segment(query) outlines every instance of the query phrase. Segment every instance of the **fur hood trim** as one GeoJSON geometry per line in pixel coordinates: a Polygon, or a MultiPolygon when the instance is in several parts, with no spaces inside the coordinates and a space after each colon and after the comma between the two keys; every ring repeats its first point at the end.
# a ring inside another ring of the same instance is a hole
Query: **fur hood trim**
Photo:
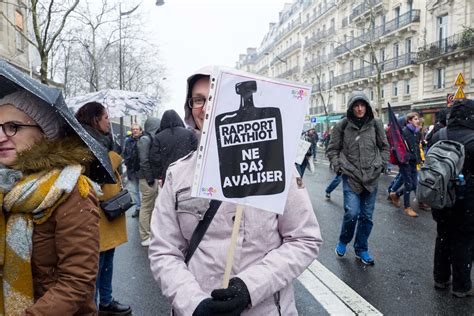
{"type": "Polygon", "coordinates": [[[11,167],[14,169],[19,170],[24,174],[29,174],[41,171],[48,171],[56,168],[61,169],[69,165],[76,165],[78,164],[84,166],[93,160],[92,153],[80,139],[76,137],[68,137],[60,139],[52,140],[46,139],[36,144],[29,149],[19,153],[17,163],[11,167]]]}

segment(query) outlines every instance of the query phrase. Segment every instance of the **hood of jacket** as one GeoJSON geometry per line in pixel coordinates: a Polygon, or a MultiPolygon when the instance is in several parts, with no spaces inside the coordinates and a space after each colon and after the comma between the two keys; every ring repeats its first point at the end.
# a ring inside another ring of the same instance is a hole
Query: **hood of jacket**
{"type": "Polygon", "coordinates": [[[183,122],[181,118],[175,110],[169,110],[165,111],[162,117],[160,127],[160,131],[162,131],[169,128],[178,127],[185,127],[183,122]]]}
{"type": "Polygon", "coordinates": [[[145,122],[144,127],[144,131],[149,134],[152,135],[156,134],[156,133],[160,128],[161,121],[159,118],[153,117],[149,117],[145,122]]]}
{"type": "Polygon", "coordinates": [[[347,117],[350,121],[354,122],[355,116],[352,109],[354,105],[357,101],[362,101],[366,103],[367,109],[366,114],[367,118],[367,122],[370,122],[374,117],[373,111],[368,98],[364,92],[360,91],[355,91],[350,97],[347,106],[347,117]]]}
{"type": "Polygon", "coordinates": [[[186,125],[193,130],[196,130],[196,126],[192,113],[191,109],[189,108],[187,104],[187,100],[191,97],[191,88],[196,82],[199,79],[203,76],[210,76],[212,73],[212,66],[207,66],[200,69],[195,72],[187,79],[186,94],[186,98],[184,101],[185,120],[184,120],[186,125]]]}
{"type": "Polygon", "coordinates": [[[77,164],[84,165],[93,160],[92,154],[83,142],[77,137],[68,137],[54,140],[45,139],[26,150],[19,153],[17,161],[12,167],[13,169],[22,171],[23,174],[30,174],[42,171],[48,171],[57,168],[61,169],[69,165],[73,165],[77,164]]]}

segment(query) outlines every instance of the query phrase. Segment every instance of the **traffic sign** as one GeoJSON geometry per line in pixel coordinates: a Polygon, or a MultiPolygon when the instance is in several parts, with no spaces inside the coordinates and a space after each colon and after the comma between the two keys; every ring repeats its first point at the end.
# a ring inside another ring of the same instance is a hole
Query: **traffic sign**
{"type": "Polygon", "coordinates": [[[459,86],[455,94],[454,99],[465,99],[465,95],[463,90],[461,86],[459,86]]]}
{"type": "Polygon", "coordinates": [[[311,117],[311,123],[317,123],[317,117],[311,117]]]}
{"type": "Polygon", "coordinates": [[[465,81],[463,76],[462,73],[459,73],[457,77],[454,85],[457,86],[461,86],[465,85],[465,81]]]}

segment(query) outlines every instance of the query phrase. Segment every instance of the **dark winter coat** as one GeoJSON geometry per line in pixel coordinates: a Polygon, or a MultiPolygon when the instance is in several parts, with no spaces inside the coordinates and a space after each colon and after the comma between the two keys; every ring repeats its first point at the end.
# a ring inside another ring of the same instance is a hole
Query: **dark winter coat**
{"type": "Polygon", "coordinates": [[[352,190],[359,194],[365,189],[371,193],[377,186],[378,180],[380,175],[386,166],[389,158],[389,146],[383,126],[382,122],[374,117],[368,98],[361,92],[356,92],[350,99],[348,103],[347,117],[338,122],[336,126],[332,129],[331,139],[326,152],[331,164],[336,172],[341,172],[348,177],[349,184],[352,190]],[[353,105],[361,100],[367,104],[367,108],[365,121],[360,128],[354,122],[355,119],[352,110],[353,105]]]}
{"type": "Polygon", "coordinates": [[[150,154],[155,178],[165,180],[167,170],[169,165],[193,151],[197,149],[198,141],[195,134],[190,130],[185,128],[182,120],[175,110],[168,110],[163,114],[160,126],[160,131],[153,139],[153,143],[150,154]]]}
{"type": "Polygon", "coordinates": [[[132,159],[135,157],[132,157],[133,149],[137,144],[139,140],[140,137],[134,137],[130,136],[125,139],[125,141],[123,153],[124,162],[127,167],[127,177],[129,180],[133,180],[138,178],[138,171],[134,170],[129,167],[133,165],[132,159]]]}
{"type": "MultiPolygon", "coordinates": [[[[468,100],[461,102],[468,106],[454,104],[451,110],[451,114],[447,129],[447,133],[448,139],[457,141],[464,144],[465,158],[462,173],[464,174],[466,181],[465,201],[469,207],[468,209],[474,209],[474,139],[472,139],[474,132],[474,101],[470,100],[468,100]]],[[[436,132],[433,136],[429,144],[430,146],[436,143],[440,138],[440,133],[436,132]]]]}
{"type": "Polygon", "coordinates": [[[160,119],[153,117],[149,117],[146,121],[144,125],[144,135],[139,139],[138,144],[138,151],[140,163],[140,167],[138,173],[139,179],[145,179],[151,186],[154,182],[153,169],[153,163],[150,159],[150,150],[152,142],[152,139],[158,131],[160,127],[160,119]]]}
{"type": "Polygon", "coordinates": [[[409,129],[408,126],[405,126],[402,131],[403,138],[404,138],[408,147],[407,150],[407,159],[408,163],[413,164],[420,164],[422,161],[420,150],[421,136],[420,132],[416,133],[409,129]]]}

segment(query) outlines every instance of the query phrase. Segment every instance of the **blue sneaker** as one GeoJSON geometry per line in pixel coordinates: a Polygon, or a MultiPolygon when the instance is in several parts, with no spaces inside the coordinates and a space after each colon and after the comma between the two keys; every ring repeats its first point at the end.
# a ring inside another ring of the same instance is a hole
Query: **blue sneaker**
{"type": "Polygon", "coordinates": [[[360,260],[363,264],[373,266],[375,263],[374,259],[369,255],[368,251],[362,251],[364,252],[356,253],[356,258],[360,260]]]}
{"type": "Polygon", "coordinates": [[[338,242],[337,246],[336,244],[335,253],[338,255],[336,256],[343,257],[345,255],[346,251],[346,244],[344,244],[340,242],[338,242]]]}

